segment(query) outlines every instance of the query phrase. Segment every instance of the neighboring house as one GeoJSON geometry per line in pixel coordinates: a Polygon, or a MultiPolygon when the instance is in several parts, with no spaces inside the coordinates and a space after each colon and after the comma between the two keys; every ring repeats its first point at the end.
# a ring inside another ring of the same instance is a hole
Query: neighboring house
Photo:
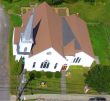
{"type": "Polygon", "coordinates": [[[25,63],[24,68],[28,71],[36,70],[39,71],[43,70],[45,71],[49,71],[56,72],[54,71],[68,70],[69,65],[80,65],[84,67],[90,67],[94,60],[94,54],[92,48],[86,23],[78,16],[74,14],[75,15],[60,17],[62,16],[57,15],[53,10],[48,4],[44,2],[37,7],[34,8],[30,11],[29,11],[22,16],[22,26],[20,27],[15,27],[13,33],[13,54],[15,57],[15,59],[19,61],[21,57],[24,58],[25,63]]]}

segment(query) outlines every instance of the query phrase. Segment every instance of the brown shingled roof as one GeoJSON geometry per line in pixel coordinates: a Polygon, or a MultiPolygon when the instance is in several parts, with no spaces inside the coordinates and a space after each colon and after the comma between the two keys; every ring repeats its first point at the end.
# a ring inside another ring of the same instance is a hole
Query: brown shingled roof
{"type": "MultiPolygon", "coordinates": [[[[62,26],[62,18],[54,12],[54,11],[48,4],[44,2],[45,3],[43,3],[37,7],[34,8],[34,14],[33,29],[37,28],[37,31],[33,33],[36,34],[35,40],[35,44],[33,46],[30,56],[32,56],[49,48],[52,47],[59,53],[63,56],[74,55],[75,53],[76,52],[83,51],[90,55],[90,56],[94,57],[94,54],[92,48],[86,23],[82,20],[76,15],[75,14],[71,16],[64,17],[64,18],[67,22],[76,39],[73,40],[66,44],[66,46],[64,46],[63,41],[63,32],[64,30],[62,26]],[[80,48],[82,49],[76,49],[75,46],[75,40],[80,44],[80,48]]],[[[32,10],[30,11],[29,11],[25,14],[24,14],[22,18],[23,22],[23,25],[20,30],[20,28],[15,28],[15,32],[15,44],[18,43],[20,37],[21,29],[25,29],[25,27],[31,14],[32,14],[32,10]]],[[[68,32],[67,34],[69,34],[68,32]]]]}
{"type": "Polygon", "coordinates": [[[90,40],[87,26],[85,22],[76,15],[74,13],[74,15],[67,17],[65,17],[68,22],[68,23],[70,26],[75,35],[75,36],[77,39],[81,46],[82,51],[83,51],[93,57],[94,57],[94,52],[93,54],[92,46],[90,40]]]}
{"type": "MultiPolygon", "coordinates": [[[[37,33],[37,37],[35,39],[36,43],[33,48],[32,50],[32,54],[30,55],[34,55],[50,47],[52,47],[62,55],[64,56],[63,52],[62,43],[62,37],[61,33],[62,33],[61,27],[61,23],[60,19],[61,20],[59,16],[55,13],[54,14],[54,10],[45,3],[41,4],[38,8],[35,8],[35,21],[33,21],[38,23],[41,20],[39,28],[37,33]],[[56,25],[57,22],[57,27],[56,25]]],[[[34,26],[38,25],[35,23],[34,23],[35,24],[34,26]]]]}
{"type": "Polygon", "coordinates": [[[15,27],[14,30],[14,44],[18,44],[20,39],[20,33],[22,32],[22,28],[18,27],[15,27]]]}

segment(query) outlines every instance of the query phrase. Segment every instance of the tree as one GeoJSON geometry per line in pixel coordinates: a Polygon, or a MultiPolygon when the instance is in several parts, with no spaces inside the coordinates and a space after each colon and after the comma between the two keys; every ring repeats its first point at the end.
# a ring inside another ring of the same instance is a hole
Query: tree
{"type": "Polygon", "coordinates": [[[55,78],[61,78],[61,72],[57,71],[55,73],[55,78]]]}
{"type": "Polygon", "coordinates": [[[65,2],[70,3],[74,3],[80,1],[78,0],[62,0],[65,2]]]}
{"type": "Polygon", "coordinates": [[[36,75],[35,73],[36,78],[41,78],[41,76],[42,76],[40,71],[36,71],[36,75]]]}
{"type": "Polygon", "coordinates": [[[35,79],[36,75],[36,71],[34,70],[30,72],[29,73],[29,81],[31,81],[35,79]]]}
{"type": "Polygon", "coordinates": [[[47,78],[52,78],[53,77],[53,73],[51,72],[47,72],[45,73],[47,78]]]}
{"type": "Polygon", "coordinates": [[[92,4],[96,2],[96,0],[83,0],[86,2],[90,2],[92,4]]]}
{"type": "Polygon", "coordinates": [[[7,0],[11,3],[14,1],[12,0],[7,0]]]}
{"type": "Polygon", "coordinates": [[[52,0],[52,4],[60,4],[65,0],[52,0]]]}
{"type": "Polygon", "coordinates": [[[85,83],[89,85],[88,86],[92,87],[94,89],[99,92],[110,92],[110,66],[107,66],[97,65],[93,67],[92,67],[88,73],[86,75],[85,73],[86,80],[85,78],[85,83]]]}
{"type": "Polygon", "coordinates": [[[35,79],[36,75],[36,71],[35,70],[30,72],[29,73],[29,79],[28,80],[22,89],[22,90],[18,95],[18,100],[22,101],[21,100],[21,96],[24,90],[27,86],[29,83],[30,82],[35,79]]]}

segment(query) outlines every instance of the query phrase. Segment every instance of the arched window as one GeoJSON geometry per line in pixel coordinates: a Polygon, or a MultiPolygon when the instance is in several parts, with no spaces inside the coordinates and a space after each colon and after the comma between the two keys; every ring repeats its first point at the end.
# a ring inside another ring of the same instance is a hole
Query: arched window
{"type": "Polygon", "coordinates": [[[50,64],[51,63],[47,60],[43,62],[42,61],[40,68],[48,68],[50,64]]]}

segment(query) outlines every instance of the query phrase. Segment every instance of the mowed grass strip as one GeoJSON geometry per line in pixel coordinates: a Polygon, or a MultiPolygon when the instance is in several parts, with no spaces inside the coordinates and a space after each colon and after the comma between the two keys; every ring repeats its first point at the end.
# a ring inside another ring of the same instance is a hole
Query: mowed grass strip
{"type": "Polygon", "coordinates": [[[83,74],[89,71],[88,70],[87,68],[83,68],[78,66],[78,69],[77,66],[70,66],[69,70],[71,74],[71,76],[69,79],[67,76],[67,93],[84,93],[84,85],[85,87],[84,79],[85,79],[83,74]]]}
{"type": "Polygon", "coordinates": [[[100,24],[96,25],[90,25],[88,26],[91,40],[93,48],[95,55],[99,56],[99,57],[101,64],[106,65],[110,65],[110,61],[109,63],[110,59],[110,46],[108,36],[110,36],[109,32],[110,33],[109,27],[110,27],[110,26],[106,27],[104,24],[100,24]]]}
{"type": "Polygon", "coordinates": [[[9,18],[10,22],[10,26],[9,39],[9,55],[10,69],[10,85],[11,89],[9,90],[11,90],[11,94],[16,94],[17,88],[19,83],[18,78],[18,74],[20,73],[20,69],[21,67],[20,63],[15,62],[15,59],[13,55],[12,42],[13,32],[13,28],[17,26],[20,26],[22,21],[21,22],[21,17],[14,15],[10,15],[9,18]]]}
{"type": "MultiPolygon", "coordinates": [[[[67,79],[67,93],[73,93],[80,94],[84,94],[84,86],[86,85],[84,81],[85,79],[84,74],[88,72],[89,70],[89,68],[86,68],[78,66],[70,66],[69,71],[71,73],[71,77],[69,78],[67,77],[66,81],[67,79]]],[[[92,89],[87,93],[92,94],[98,94],[95,90],[92,89]]]]}
{"type": "MultiPolygon", "coordinates": [[[[46,74],[42,74],[42,77],[41,78],[37,78],[34,80],[33,80],[28,84],[26,90],[27,88],[27,92],[25,89],[25,94],[30,94],[31,90],[31,87],[33,92],[33,93],[37,94],[41,94],[39,93],[43,94],[47,94],[50,93],[48,94],[54,93],[52,94],[61,93],[60,80],[60,78],[56,78],[53,76],[52,78],[48,78],[44,75],[46,74]],[[45,82],[46,82],[47,87],[41,87],[40,83],[44,81],[45,82]]],[[[54,76],[54,73],[53,74],[54,76]]],[[[28,77],[27,78],[28,80],[28,77]]]]}

